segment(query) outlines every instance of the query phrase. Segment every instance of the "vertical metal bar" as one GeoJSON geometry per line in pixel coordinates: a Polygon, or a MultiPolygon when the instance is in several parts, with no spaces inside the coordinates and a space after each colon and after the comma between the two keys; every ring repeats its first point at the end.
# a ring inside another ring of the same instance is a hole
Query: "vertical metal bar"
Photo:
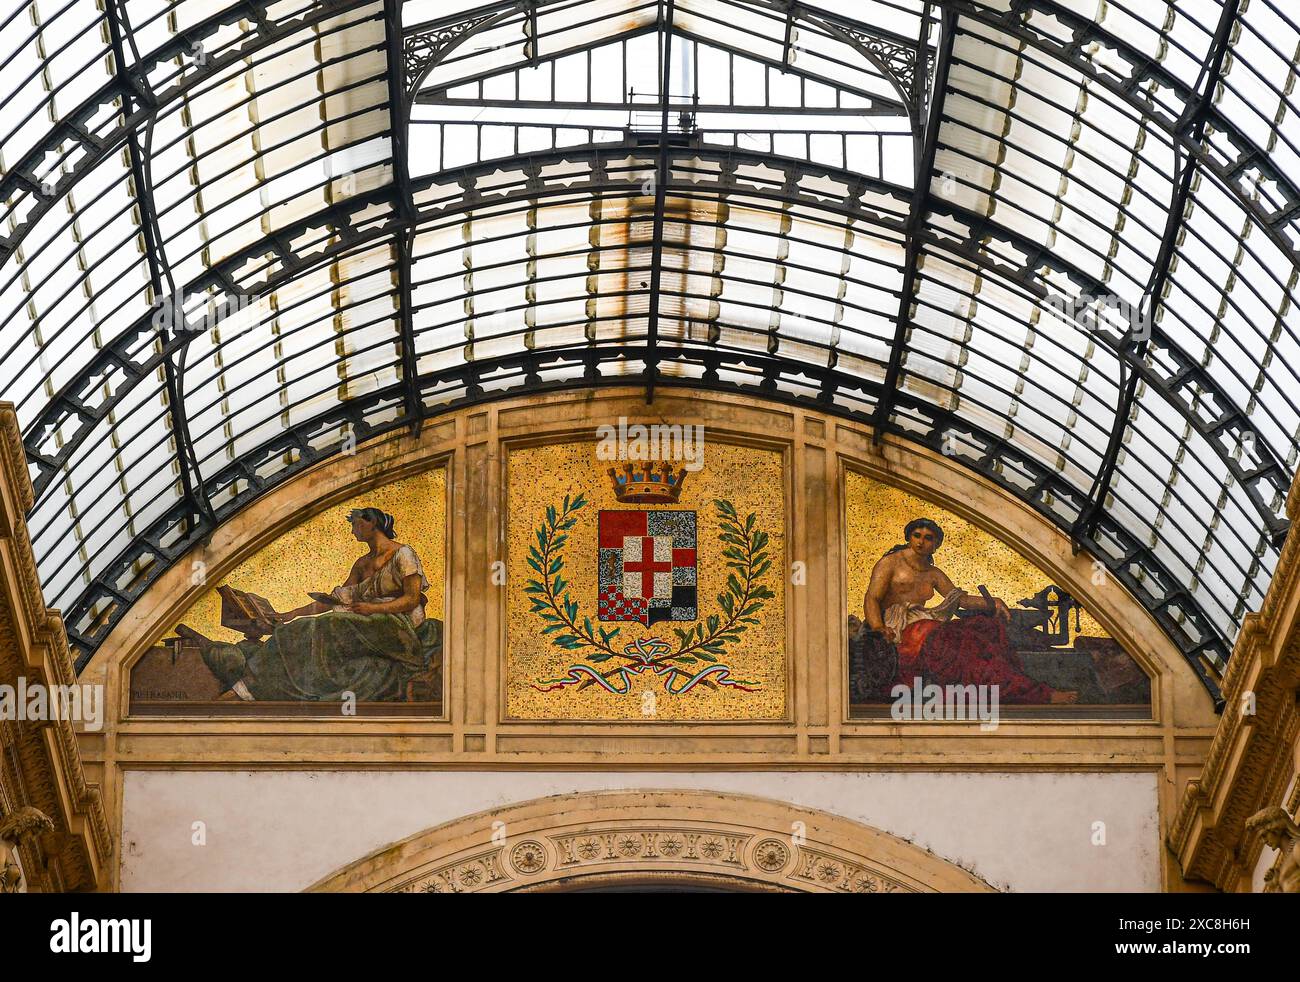
{"type": "Polygon", "coordinates": [[[532,67],[536,67],[539,61],[540,40],[538,34],[538,5],[536,0],[529,0],[528,10],[531,38],[531,57],[530,62],[532,67]]]}
{"type": "Polygon", "coordinates": [[[789,67],[790,63],[790,56],[795,14],[795,6],[794,0],[790,0],[787,4],[787,9],[783,43],[782,63],[785,67],[789,67]]]}
{"type": "MultiPolygon", "coordinates": [[[[398,285],[400,361],[403,379],[405,409],[411,431],[417,435],[422,428],[424,411],[420,390],[415,352],[412,306],[412,273],[416,212],[412,197],[409,170],[409,134],[410,100],[405,84],[404,63],[404,43],[401,15],[401,0],[384,0],[384,15],[388,64],[388,87],[393,177],[393,203],[401,224],[395,235],[398,285]]],[[[439,156],[445,156],[446,133],[443,129],[439,156]]]]}
{"type": "Polygon", "coordinates": [[[661,119],[652,238],[652,250],[646,364],[646,404],[653,402],[658,366],[658,332],[659,308],[662,286],[663,245],[669,156],[668,136],[670,105],[672,23],[675,13],[675,0],[666,0],[666,8],[661,8],[661,72],[660,87],[661,119]]]}
{"type": "Polygon", "coordinates": [[[939,55],[935,70],[934,91],[926,127],[924,147],[915,164],[914,189],[905,232],[904,276],[896,320],[895,333],[881,393],[873,417],[873,441],[879,444],[892,413],[900,378],[903,351],[911,318],[912,297],[915,290],[920,247],[919,232],[928,207],[946,86],[956,31],[957,15],[949,9],[944,11],[939,55]]]}

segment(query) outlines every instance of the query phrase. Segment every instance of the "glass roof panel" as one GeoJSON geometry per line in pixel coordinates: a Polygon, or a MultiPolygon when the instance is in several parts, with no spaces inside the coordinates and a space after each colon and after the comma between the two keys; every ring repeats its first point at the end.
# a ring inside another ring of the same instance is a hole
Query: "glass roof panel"
{"type": "Polygon", "coordinates": [[[1244,614],[1260,604],[1286,527],[1282,503],[1300,455],[1296,294],[1300,200],[1293,88],[1300,31],[1280,0],[1254,0],[1241,12],[1217,2],[1035,0],[1030,4],[826,0],[793,8],[760,0],[555,0],[529,2],[289,0],[262,8],[226,0],[125,0],[102,10],[88,0],[34,1],[5,10],[0,159],[0,396],[16,403],[39,496],[31,524],[49,600],[64,609],[83,660],[139,593],[211,525],[343,444],[473,400],[564,385],[695,382],[827,407],[951,455],[1023,498],[1100,557],[1182,646],[1212,690],[1244,614]],[[386,36],[386,15],[405,25],[401,37],[386,36]]]}

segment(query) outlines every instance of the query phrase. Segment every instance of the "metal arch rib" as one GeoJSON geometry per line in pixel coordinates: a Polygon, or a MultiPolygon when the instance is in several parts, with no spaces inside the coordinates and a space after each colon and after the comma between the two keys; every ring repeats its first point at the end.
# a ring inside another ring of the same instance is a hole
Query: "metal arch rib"
{"type": "Polygon", "coordinates": [[[934,96],[926,126],[923,150],[916,164],[912,198],[905,231],[906,235],[904,273],[895,323],[895,332],[881,397],[877,403],[873,421],[873,439],[878,443],[889,420],[900,384],[903,355],[910,323],[912,302],[917,280],[921,243],[920,233],[932,199],[931,189],[947,87],[947,79],[954,47],[958,16],[945,10],[942,20],[940,45],[934,72],[934,96]]]}
{"type": "MultiPolygon", "coordinates": [[[[1143,78],[1151,77],[1172,90],[1185,93],[1186,86],[1145,55],[1101,29],[1095,23],[1046,0],[1019,0],[1001,17],[987,7],[968,0],[934,0],[941,5],[1047,55],[1075,71],[1160,128],[1180,148],[1216,178],[1247,214],[1261,227],[1271,243],[1296,267],[1300,269],[1300,251],[1289,241],[1279,226],[1292,210],[1300,209],[1300,190],[1271,167],[1267,171],[1293,204],[1278,214],[1270,214],[1242,188],[1235,178],[1242,164],[1224,165],[1184,133],[1178,133],[1178,122],[1132,94],[1143,78]],[[1090,37],[1114,49],[1129,63],[1142,67],[1124,84],[1093,65],[1077,52],[1083,40],[1090,37]],[[1024,12],[1034,6],[1044,10],[1074,30],[1079,41],[1067,47],[1038,33],[1024,23],[1024,12]]],[[[1211,107],[1209,119],[1233,144],[1250,148],[1247,158],[1263,168],[1268,156],[1218,111],[1211,107]]]]}
{"type": "MultiPolygon", "coordinates": [[[[360,439],[371,440],[401,428],[401,419],[371,424],[366,420],[371,410],[402,396],[399,383],[304,420],[228,466],[214,478],[221,483],[243,482],[245,489],[217,512],[222,522],[248,503],[307,468],[340,452],[339,447],[313,447],[311,436],[345,426],[360,439]],[[258,475],[259,464],[294,451],[297,459],[270,479],[258,475]]],[[[1082,493],[1007,441],[903,393],[898,404],[926,429],[922,435],[891,423],[890,432],[901,439],[939,452],[949,432],[956,431],[977,446],[977,453],[961,459],[962,464],[1021,499],[1064,531],[1060,515],[1048,501],[1082,502],[1082,493]],[[1027,475],[1031,481],[1030,493],[1006,477],[1008,471],[1027,475]]],[[[479,363],[466,363],[423,378],[424,387],[451,386],[466,393],[443,403],[444,412],[501,398],[563,390],[573,383],[543,381],[541,372],[547,365],[584,363],[584,385],[612,387],[630,385],[632,378],[605,377],[593,367],[601,362],[645,355],[644,346],[583,346],[579,348],[530,351],[479,363]],[[488,394],[478,382],[512,369],[520,384],[488,394]]],[[[1225,662],[1227,645],[1185,589],[1173,586],[1156,594],[1153,587],[1174,581],[1155,556],[1121,528],[1107,528],[1121,548],[1118,554],[1104,559],[1109,570],[1153,615],[1184,655],[1216,703],[1221,702],[1218,687],[1201,662],[1203,656],[1225,662]],[[1200,641],[1189,635],[1174,613],[1181,612],[1201,635],[1200,641]],[[1135,576],[1133,566],[1139,566],[1145,576],[1135,576]]],[[[689,379],[663,377],[661,385],[760,395],[782,403],[819,409],[862,423],[870,422],[866,414],[841,405],[826,407],[815,397],[782,392],[775,384],[784,364],[778,359],[757,353],[734,354],[705,347],[680,352],[679,360],[704,367],[701,377],[689,379]],[[732,365],[759,370],[761,380],[750,385],[722,380],[722,371],[732,365]]],[[[97,604],[112,600],[119,607],[98,629],[102,638],[128,607],[191,543],[179,543],[127,593],[112,586],[116,575],[141,551],[155,551],[143,534],[70,605],[68,622],[75,625],[97,604]]],[[[878,387],[822,366],[802,366],[801,371],[821,386],[878,395],[878,387]]],[[[99,640],[69,629],[70,639],[79,651],[78,670],[89,661],[99,640]]]]}
{"type": "MultiPolygon", "coordinates": [[[[144,362],[131,361],[123,346],[149,324],[147,315],[99,352],[86,371],[93,375],[109,367],[121,368],[127,376],[109,400],[91,410],[76,401],[73,384],[54,398],[28,433],[28,456],[39,470],[34,482],[40,497],[55,473],[133,386],[157,368],[162,356],[182,343],[179,338],[144,362]],[[82,424],[68,437],[58,455],[50,458],[39,453],[39,433],[76,415],[82,424]]],[[[1087,274],[1036,244],[988,219],[932,197],[929,211],[949,215],[968,228],[965,245],[954,245],[954,235],[934,236],[922,224],[913,235],[918,250],[923,246],[953,252],[1041,298],[1048,294],[1033,272],[1044,265],[1059,271],[1091,293],[1105,292],[1103,286],[1087,274]],[[999,262],[978,244],[986,235],[1002,239],[1027,258],[1019,269],[999,262]]],[[[392,203],[391,190],[386,188],[339,203],[257,241],[186,286],[195,293],[213,285],[236,293],[233,275],[250,257],[277,254],[284,269],[276,284],[262,285],[264,292],[295,277],[305,262],[284,244],[307,229],[329,225],[339,230],[340,249],[410,229],[400,216],[362,236],[352,231],[347,215],[366,212],[374,203],[392,203]]],[[[810,201],[825,211],[902,233],[907,221],[885,218],[850,201],[841,204],[798,196],[797,180],[805,176],[827,176],[853,189],[869,189],[902,200],[908,189],[832,169],[765,154],[709,148],[692,148],[703,158],[766,164],[797,175],[780,191],[763,192],[745,185],[740,193],[777,200],[810,201]]],[[[618,158],[628,153],[627,144],[608,144],[585,148],[572,148],[526,158],[493,161],[420,179],[415,190],[455,180],[467,188],[466,196],[445,209],[427,209],[418,219],[479,206],[471,188],[476,175],[509,166],[540,166],[543,162],[590,158],[618,158]]],[[[1217,440],[1211,440],[1224,463],[1249,492],[1261,518],[1272,534],[1278,531],[1277,518],[1251,485],[1262,478],[1277,486],[1287,483],[1285,472],[1260,438],[1256,447],[1266,462],[1253,474],[1244,473],[1217,440]]],[[[1194,429],[1210,437],[1224,422],[1207,425],[1158,373],[1104,332],[1097,339],[1128,360],[1133,371],[1158,390],[1194,429]]],[[[1218,382],[1154,326],[1152,338],[1180,364],[1177,384],[1198,383],[1222,405],[1231,406],[1218,382]]],[[[1258,433],[1248,419],[1234,417],[1243,432],[1258,433]]],[[[527,189],[520,197],[537,194],[527,189]]]]}
{"type": "MultiPolygon", "coordinates": [[[[1001,450],[989,450],[976,469],[996,480],[997,476],[992,465],[994,461],[1012,459],[1022,471],[1029,471],[1036,474],[1033,487],[1027,492],[1022,488],[1014,489],[1016,493],[1045,514],[1049,514],[1049,510],[1044,501],[1049,495],[1068,499],[1077,503],[1083,500],[1082,492],[1062,483],[1060,476],[1013,447],[1004,446],[1005,440],[1000,444],[987,434],[979,437],[982,442],[987,438],[987,447],[1003,446],[1001,450]]],[[[480,388],[476,388],[476,380],[486,376],[505,363],[518,364],[525,375],[524,387],[512,391],[540,391],[545,389],[538,371],[540,366],[563,356],[563,350],[546,350],[521,354],[489,363],[468,364],[442,373],[442,377],[453,376],[465,381],[466,403],[490,397],[480,388]]],[[[1196,606],[1186,592],[1172,586],[1162,594],[1140,593],[1141,584],[1135,584],[1135,592],[1148,597],[1148,603],[1160,618],[1170,617],[1162,620],[1167,630],[1174,631],[1178,622],[1169,614],[1170,606],[1178,605],[1191,617],[1192,623],[1199,624],[1199,634],[1203,640],[1194,642],[1185,636],[1179,642],[1188,652],[1199,653],[1212,648],[1218,657],[1222,657],[1223,641],[1209,627],[1209,620],[1196,612],[1196,606]],[[1210,643],[1205,637],[1217,640],[1210,643]]],[[[804,375],[812,377],[827,376],[825,381],[835,389],[869,391],[876,387],[844,373],[833,373],[835,380],[831,380],[829,370],[801,363],[791,364],[779,359],[764,358],[753,355],[744,355],[746,362],[762,363],[767,365],[763,375],[769,380],[757,389],[772,398],[783,398],[775,385],[775,376],[784,368],[796,368],[804,375]]],[[[1141,549],[1132,536],[1127,536],[1123,529],[1108,528],[1114,538],[1124,543],[1123,552],[1120,558],[1108,557],[1108,563],[1113,565],[1116,576],[1121,576],[1134,563],[1153,572],[1162,583],[1173,584],[1173,580],[1148,551],[1141,549]]],[[[916,398],[902,393],[898,399],[898,406],[905,408],[912,415],[926,416],[934,421],[935,435],[925,441],[927,445],[939,445],[941,428],[957,429],[964,433],[973,433],[978,429],[965,420],[959,420],[941,410],[925,405],[916,398]]],[[[78,601],[77,609],[84,612],[109,599],[120,605],[130,604],[131,594],[110,591],[110,584],[114,582],[113,574],[120,574],[121,564],[115,562],[108,572],[96,578],[96,591],[93,596],[87,593],[85,605],[78,601]]],[[[164,563],[172,561],[187,544],[182,541],[165,551],[157,547],[156,542],[142,536],[122,557],[122,563],[129,563],[134,556],[146,553],[156,554],[164,563]]],[[[257,459],[255,454],[238,462],[244,480],[248,481],[250,488],[237,502],[227,503],[218,513],[218,519],[231,514],[231,510],[249,499],[250,494],[261,493],[271,485],[265,482],[255,484],[247,475],[256,469],[257,459]]],[[[346,221],[342,221],[343,212],[350,211],[359,212],[365,210],[365,203],[353,200],[334,208],[330,215],[305,221],[304,226],[324,224],[325,220],[333,224],[336,218],[338,226],[346,229],[346,221]]],[[[703,381],[704,388],[726,388],[718,379],[718,368],[725,360],[723,354],[710,355],[695,350],[689,356],[712,360],[711,365],[712,377],[703,381]]],[[[365,407],[371,405],[367,400],[355,403],[348,403],[332,412],[348,415],[348,419],[363,420],[365,407]]],[[[473,207],[482,202],[468,190],[464,199],[456,198],[441,212],[449,215],[464,207],[473,207]]],[[[278,241],[270,243],[261,242],[250,247],[250,254],[277,250],[284,239],[292,237],[292,230],[281,230],[278,241]]],[[[381,237],[400,233],[400,221],[395,220],[377,227],[369,238],[381,237]]],[[[355,247],[368,239],[342,234],[335,252],[355,247]]],[[[276,444],[278,450],[290,446],[281,441],[292,440],[299,451],[306,444],[304,432],[289,434],[276,444]]],[[[287,261],[280,277],[290,280],[303,266],[287,261]]],[[[355,431],[369,437],[386,431],[382,429],[360,427],[360,422],[355,431]]],[[[895,232],[901,229],[901,221],[882,221],[878,217],[878,224],[895,232]]],[[[393,391],[385,391],[385,397],[392,395],[402,396],[407,386],[403,385],[390,386],[393,391]]],[[[783,189],[775,189],[770,194],[775,198],[792,191],[794,185],[788,182],[783,189]]],[[[718,156],[737,156],[770,162],[772,158],[761,155],[734,155],[729,152],[718,156]]],[[[891,424],[891,432],[913,438],[902,425],[891,424]]],[[[520,198],[534,198],[538,192],[530,186],[520,192],[520,198]]],[[[432,376],[421,379],[421,391],[427,389],[439,376],[432,376]]],[[[828,407],[826,402],[810,397],[810,404],[837,411],[832,405],[828,407]]],[[[237,268],[244,258],[240,255],[228,261],[231,268],[237,268]]],[[[599,152],[610,153],[625,152],[625,147],[603,148],[599,152]]],[[[78,644],[94,644],[94,640],[78,637],[78,644]]],[[[329,261],[330,255],[315,255],[315,261],[329,261]]],[[[826,169],[812,168],[811,173],[828,174],[826,169]]],[[[555,153],[554,159],[573,155],[569,153],[555,153]]],[[[834,208],[827,202],[818,202],[819,207],[834,208]]],[[[1213,680],[1207,678],[1201,669],[1207,685],[1212,688],[1213,680]]],[[[219,476],[213,476],[214,486],[220,485],[219,476]]],[[[678,384],[663,377],[662,384],[678,384]]],[[[500,161],[494,161],[490,165],[493,169],[498,168],[500,161]]],[[[1060,515],[1052,513],[1057,523],[1061,522],[1060,515]]],[[[153,540],[161,538],[153,528],[153,540]]],[[[758,196],[763,196],[762,192],[746,190],[758,196]]],[[[900,197],[905,192],[900,189],[894,189],[900,197]]],[[[382,189],[377,195],[386,195],[388,190],[382,189]]],[[[303,460],[321,459],[307,455],[303,460]]],[[[794,161],[788,161],[788,166],[798,166],[794,161]]],[[[983,263],[989,263],[988,257],[984,256],[983,263]]],[[[563,387],[563,383],[550,388],[563,387]]],[[[862,414],[854,417],[862,420],[862,414]]],[[[285,260],[291,260],[290,256],[285,256],[285,260]]],[[[447,176],[441,176],[444,182],[447,176]]],[[[263,289],[274,289],[270,286],[263,289]]]]}
{"type": "MultiPolygon", "coordinates": [[[[131,27],[128,20],[124,25],[118,0],[105,0],[105,13],[109,25],[115,72],[124,88],[134,94],[124,96],[123,108],[130,112],[132,101],[139,101],[149,113],[143,149],[136,130],[129,131],[126,151],[130,161],[135,201],[139,209],[146,256],[155,303],[170,304],[173,314],[180,312],[183,320],[183,302],[177,294],[154,204],[151,174],[146,157],[152,150],[153,121],[157,112],[157,98],[145,78],[131,79],[126,53],[125,32],[131,27]]],[[[169,352],[162,361],[172,435],[176,448],[176,467],[181,481],[184,500],[200,519],[213,523],[214,517],[197,462],[184,405],[182,367],[175,364],[169,352]]],[[[168,330],[165,324],[158,329],[163,346],[167,346],[168,330]]]]}
{"type": "MultiPolygon", "coordinates": [[[[864,23],[792,4],[790,14],[852,46],[900,93],[896,101],[818,73],[805,70],[726,43],[679,28],[673,28],[681,36],[758,63],[851,92],[874,103],[914,115],[913,89],[924,80],[913,68],[924,60],[919,53],[919,42],[864,23]]],[[[567,0],[516,0],[424,22],[404,30],[408,63],[407,86],[418,103],[418,88],[432,68],[470,35],[503,22],[521,12],[534,19],[541,8],[567,0]]],[[[548,59],[598,48],[617,38],[659,32],[658,21],[643,27],[569,47],[546,55],[548,59]]],[[[459,83],[479,81],[482,76],[470,76],[459,83]]],[[[535,47],[532,62],[542,60],[535,47]]],[[[782,48],[788,58],[789,47],[782,48]]]]}
{"type": "MultiPolygon", "coordinates": [[[[163,357],[189,341],[173,336],[167,345],[139,360],[132,358],[128,345],[152,324],[150,311],[99,350],[79,375],[56,393],[25,433],[28,458],[38,471],[33,480],[38,499],[61,469],[93,431],[134,386],[160,367],[163,357]],[[83,377],[98,375],[107,370],[117,370],[124,377],[110,397],[92,408],[77,397],[83,377]],[[66,437],[57,454],[47,456],[40,449],[44,435],[75,417],[80,421],[75,431],[66,437]]],[[[288,282],[312,263],[294,253],[288,244],[309,229],[330,226],[337,229],[339,250],[378,239],[411,225],[395,212],[390,222],[373,225],[367,233],[356,232],[347,216],[367,212],[376,204],[392,205],[392,189],[381,188],[330,206],[271,233],[224,260],[182,287],[186,293],[199,293],[211,287],[234,294],[243,291],[235,282],[235,273],[250,259],[272,253],[283,267],[274,284],[288,282]]],[[[584,148],[571,148],[538,155],[492,161],[420,179],[415,191],[450,181],[460,181],[468,190],[449,211],[477,207],[479,202],[470,188],[477,174],[486,174],[505,166],[526,166],[531,162],[561,161],[567,159],[616,157],[636,148],[626,144],[605,144],[584,148]]],[[[760,163],[780,160],[767,155],[699,148],[700,155],[744,159],[760,163]]],[[[901,195],[907,192],[881,181],[865,180],[856,175],[839,175],[857,186],[867,186],[884,193],[901,195]]],[[[822,175],[836,172],[785,159],[780,166],[800,168],[802,173],[822,175]]],[[[842,209],[843,214],[861,214],[861,209],[842,209]]],[[[274,287],[269,283],[260,285],[264,292],[274,287]]],[[[427,210],[419,219],[427,218],[432,210],[427,210]]]]}
{"type": "MultiPolygon", "coordinates": [[[[1121,396],[1115,412],[1114,423],[1103,459],[1089,496],[1089,506],[1080,515],[1071,531],[1072,538],[1079,544],[1090,538],[1112,487],[1124,435],[1136,402],[1139,373],[1135,369],[1121,385],[1121,396]]],[[[1170,260],[1186,221],[1186,212],[1197,165],[1193,160],[1181,156],[1178,162],[1182,169],[1167,214],[1160,247],[1143,301],[1146,318],[1155,330],[1155,308],[1163,303],[1164,288],[1168,280],[1170,260]]],[[[1239,0],[1224,2],[1208,60],[1202,71],[1202,84],[1190,99],[1178,129],[1189,134],[1193,143],[1201,144],[1215,90],[1219,83],[1232,29],[1238,17],[1239,0]]],[[[1150,343],[1146,337],[1134,342],[1126,337],[1120,341],[1125,350],[1133,346],[1132,365],[1142,364],[1150,343]]],[[[1266,515],[1266,525],[1277,546],[1288,527],[1270,513],[1266,515]]],[[[1235,478],[1241,480],[1239,470],[1230,458],[1222,454],[1235,478]]],[[[1243,485],[1253,498],[1257,493],[1252,485],[1243,485]]],[[[1213,445],[1221,449],[1218,440],[1211,440],[1213,445]]]]}
{"type": "MultiPolygon", "coordinates": [[[[474,15],[445,26],[401,34],[401,80],[407,102],[413,100],[424,78],[453,50],[477,31],[507,18],[521,5],[515,4],[512,8],[497,14],[474,15]]],[[[400,3],[396,21],[400,32],[400,3]]],[[[385,0],[386,10],[394,0],[385,0]]]]}

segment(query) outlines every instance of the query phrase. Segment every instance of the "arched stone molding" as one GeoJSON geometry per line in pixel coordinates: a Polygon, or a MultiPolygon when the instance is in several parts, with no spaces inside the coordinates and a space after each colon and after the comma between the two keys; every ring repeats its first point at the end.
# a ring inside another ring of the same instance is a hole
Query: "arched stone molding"
{"type": "Polygon", "coordinates": [[[524,892],[672,884],[680,886],[809,893],[993,892],[993,888],[977,876],[895,836],[845,818],[764,798],[709,791],[594,792],[543,798],[471,815],[421,832],[348,865],[313,885],[309,892],[487,893],[524,892]]]}

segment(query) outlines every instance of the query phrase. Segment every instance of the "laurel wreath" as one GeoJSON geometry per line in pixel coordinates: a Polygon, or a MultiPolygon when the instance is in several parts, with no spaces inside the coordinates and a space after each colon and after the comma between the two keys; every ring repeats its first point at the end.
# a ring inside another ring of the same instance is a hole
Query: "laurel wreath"
{"type": "MultiPolygon", "coordinates": [[[[587,651],[586,660],[599,664],[615,658],[626,659],[640,669],[677,669],[678,665],[715,664],[749,627],[760,623],[756,616],[775,594],[764,582],[772,564],[767,548],[770,536],[756,527],[757,517],[752,512],[742,521],[730,500],[714,499],[720,541],[725,545],[722,553],[729,571],[725,589],[716,596],[723,615],[712,614],[689,630],[673,629],[679,643],[675,649],[664,643],[667,653],[646,659],[643,647],[619,651],[612,644],[622,628],[606,629],[582,615],[565,579],[563,550],[579,511],[589,503],[580,493],[575,499],[567,495],[559,508],[548,506],[545,519],[535,530],[536,544],[530,544],[528,564],[541,578],[527,580],[524,590],[532,605],[530,610],[546,623],[541,633],[550,636],[551,645],[567,651],[587,651]]],[[[606,679],[627,669],[621,665],[601,674],[606,679]]],[[[595,682],[594,676],[581,683],[581,689],[595,682]]],[[[715,687],[707,678],[704,685],[715,687]]]]}

